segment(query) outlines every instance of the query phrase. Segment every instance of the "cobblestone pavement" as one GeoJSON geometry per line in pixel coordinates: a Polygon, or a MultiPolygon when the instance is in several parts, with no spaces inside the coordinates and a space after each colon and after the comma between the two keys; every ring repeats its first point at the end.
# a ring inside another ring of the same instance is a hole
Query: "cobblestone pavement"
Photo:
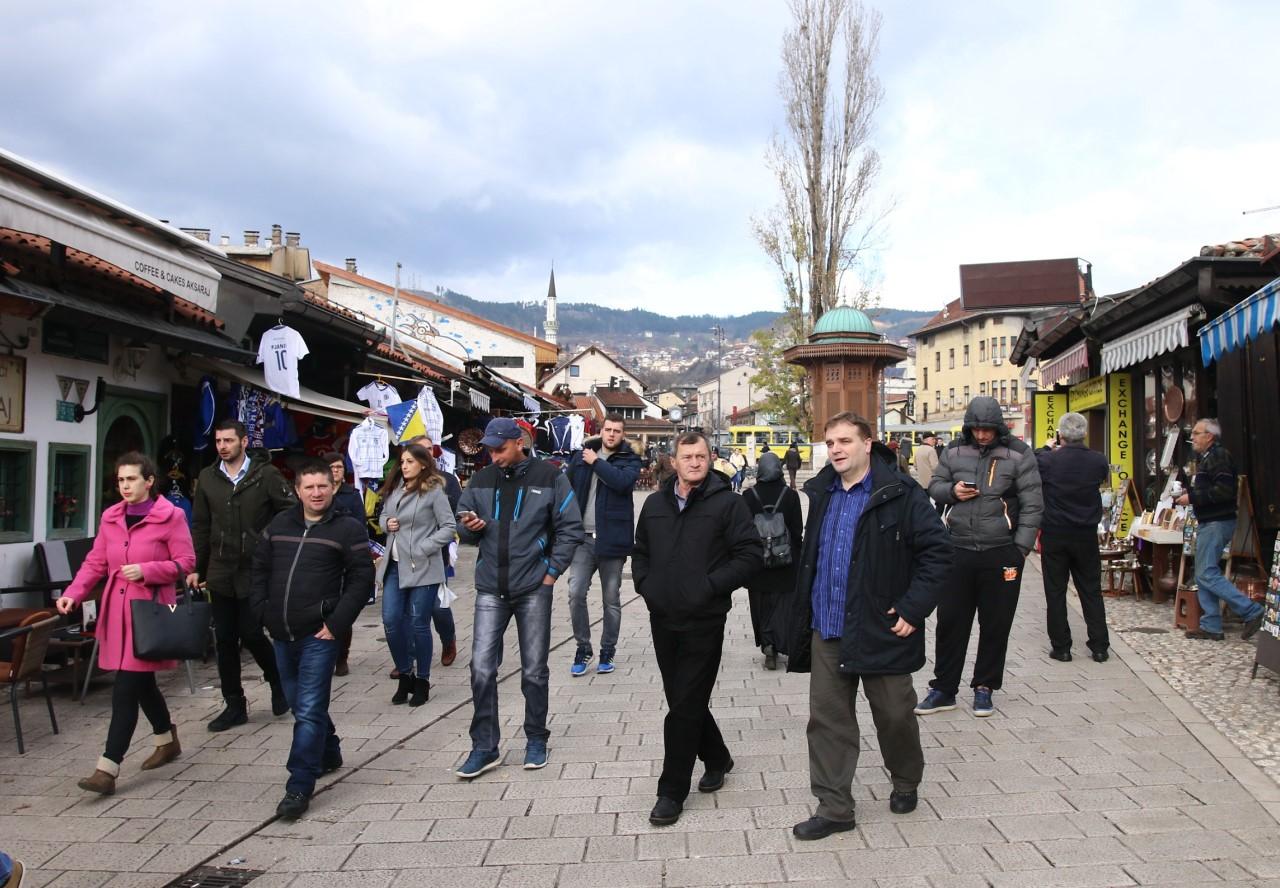
{"type": "Polygon", "coordinates": [[[1131,633],[1118,632],[1112,661],[1059,663],[1047,659],[1039,574],[1029,570],[1010,648],[1008,677],[992,719],[976,719],[963,709],[921,720],[928,765],[917,812],[895,817],[886,808],[890,788],[872,732],[865,730],[856,830],[813,843],[795,842],[789,827],[811,813],[804,732],[807,709],[807,678],[764,670],[752,648],[744,593],[736,596],[714,708],[737,764],[722,791],[693,795],[678,826],[654,829],[647,823],[660,764],[663,700],[643,607],[627,582],[618,672],[570,678],[573,649],[563,585],[558,586],[552,643],[551,760],[545,771],[523,771],[518,659],[508,647],[501,693],[504,767],[465,784],[450,773],[468,749],[469,700],[467,673],[470,590],[459,584],[460,657],[454,667],[433,669],[431,701],[417,711],[389,705],[388,661],[374,609],[359,621],[350,677],[336,680],[333,709],[347,766],[325,779],[306,819],[292,824],[272,818],[282,787],[291,722],[268,717],[266,687],[252,682],[253,711],[247,727],[211,736],[202,724],[218,710],[212,663],[201,669],[195,697],[177,672],[165,684],[186,751],[178,763],[143,775],[137,769],[146,739],[141,730],[115,797],[86,799],[74,783],[91,769],[105,734],[110,689],[100,681],[83,707],[63,695],[56,702],[63,732],[52,737],[36,696],[23,701],[30,752],[16,756],[10,727],[0,733],[0,844],[31,864],[30,886],[160,886],[201,862],[265,870],[256,888],[342,884],[369,886],[756,886],[791,883],[869,888],[967,888],[971,886],[1280,885],[1280,789],[1126,644],[1131,633]]]}
{"type": "Polygon", "coordinates": [[[1188,701],[1237,747],[1275,781],[1280,783],[1280,675],[1260,667],[1256,678],[1251,678],[1255,649],[1253,641],[1245,642],[1239,639],[1241,624],[1228,616],[1226,642],[1188,641],[1181,629],[1173,629],[1171,605],[1125,597],[1106,601],[1109,625],[1179,694],[1188,701]]]}

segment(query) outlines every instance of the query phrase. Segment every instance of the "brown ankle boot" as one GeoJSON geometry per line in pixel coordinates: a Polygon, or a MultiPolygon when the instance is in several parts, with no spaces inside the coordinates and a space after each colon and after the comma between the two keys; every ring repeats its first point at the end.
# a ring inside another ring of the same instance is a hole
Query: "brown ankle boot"
{"type": "Polygon", "coordinates": [[[167,733],[152,735],[155,748],[152,753],[141,765],[141,770],[145,771],[160,767],[173,761],[181,755],[181,748],[176,731],[176,725],[172,725],[167,733]]]}
{"type": "Polygon", "coordinates": [[[114,795],[116,779],[119,775],[120,765],[104,757],[99,758],[96,769],[92,775],[77,782],[80,789],[104,795],[114,795]]]}

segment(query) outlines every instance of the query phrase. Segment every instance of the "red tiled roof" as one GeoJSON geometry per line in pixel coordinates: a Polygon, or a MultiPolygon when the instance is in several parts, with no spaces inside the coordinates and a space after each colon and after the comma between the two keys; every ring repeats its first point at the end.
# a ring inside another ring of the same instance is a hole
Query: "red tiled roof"
{"type": "MultiPolygon", "coordinates": [[[[459,309],[431,300],[401,288],[398,295],[401,299],[500,333],[506,336],[521,340],[539,348],[549,349],[554,353],[558,352],[558,347],[552,343],[459,309]]],[[[395,288],[379,281],[315,260],[312,264],[323,279],[333,276],[355,283],[366,288],[389,294],[395,292],[395,288]]]]}
{"type": "Polygon", "coordinates": [[[923,326],[909,334],[913,338],[927,332],[949,326],[967,318],[975,317],[986,312],[967,311],[963,308],[960,298],[948,303],[945,308],[937,313],[923,326]]]}
{"type": "Polygon", "coordinates": [[[1280,246],[1280,234],[1270,234],[1217,245],[1207,245],[1202,247],[1199,254],[1202,257],[1259,258],[1274,254],[1280,246]]]}
{"type": "Polygon", "coordinates": [[[584,412],[589,412],[599,420],[603,420],[604,412],[599,403],[593,397],[589,396],[573,395],[573,407],[584,412]]]}
{"type": "Polygon", "coordinates": [[[607,408],[624,407],[646,407],[645,403],[642,398],[631,389],[612,389],[604,387],[600,387],[595,390],[595,397],[607,408]]]}

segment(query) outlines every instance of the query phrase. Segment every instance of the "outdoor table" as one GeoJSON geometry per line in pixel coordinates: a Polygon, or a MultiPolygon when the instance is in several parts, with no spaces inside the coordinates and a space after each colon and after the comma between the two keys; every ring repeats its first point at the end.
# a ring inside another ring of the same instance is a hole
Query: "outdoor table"
{"type": "Polygon", "coordinates": [[[1176,566],[1183,542],[1183,531],[1166,529],[1157,526],[1141,525],[1133,532],[1136,537],[1149,545],[1152,551],[1151,568],[1151,581],[1153,600],[1157,603],[1162,603],[1170,598],[1176,590],[1177,583],[1176,566]]]}

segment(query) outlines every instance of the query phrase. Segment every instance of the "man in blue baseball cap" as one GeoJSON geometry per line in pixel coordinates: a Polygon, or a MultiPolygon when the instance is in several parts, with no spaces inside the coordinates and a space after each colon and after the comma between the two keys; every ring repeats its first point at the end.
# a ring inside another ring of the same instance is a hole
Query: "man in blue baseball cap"
{"type": "Polygon", "coordinates": [[[458,531],[461,542],[478,545],[480,552],[475,571],[476,596],[471,673],[474,712],[470,730],[472,751],[455,773],[468,780],[498,766],[500,759],[497,672],[502,657],[504,632],[514,616],[520,645],[522,691],[525,701],[525,769],[540,769],[547,764],[548,657],[553,587],[557,578],[567,570],[584,535],[579,507],[568,479],[550,463],[529,456],[524,450],[521,429],[513,419],[497,417],[489,422],[480,443],[488,449],[493,462],[471,478],[458,503],[458,531]]]}

